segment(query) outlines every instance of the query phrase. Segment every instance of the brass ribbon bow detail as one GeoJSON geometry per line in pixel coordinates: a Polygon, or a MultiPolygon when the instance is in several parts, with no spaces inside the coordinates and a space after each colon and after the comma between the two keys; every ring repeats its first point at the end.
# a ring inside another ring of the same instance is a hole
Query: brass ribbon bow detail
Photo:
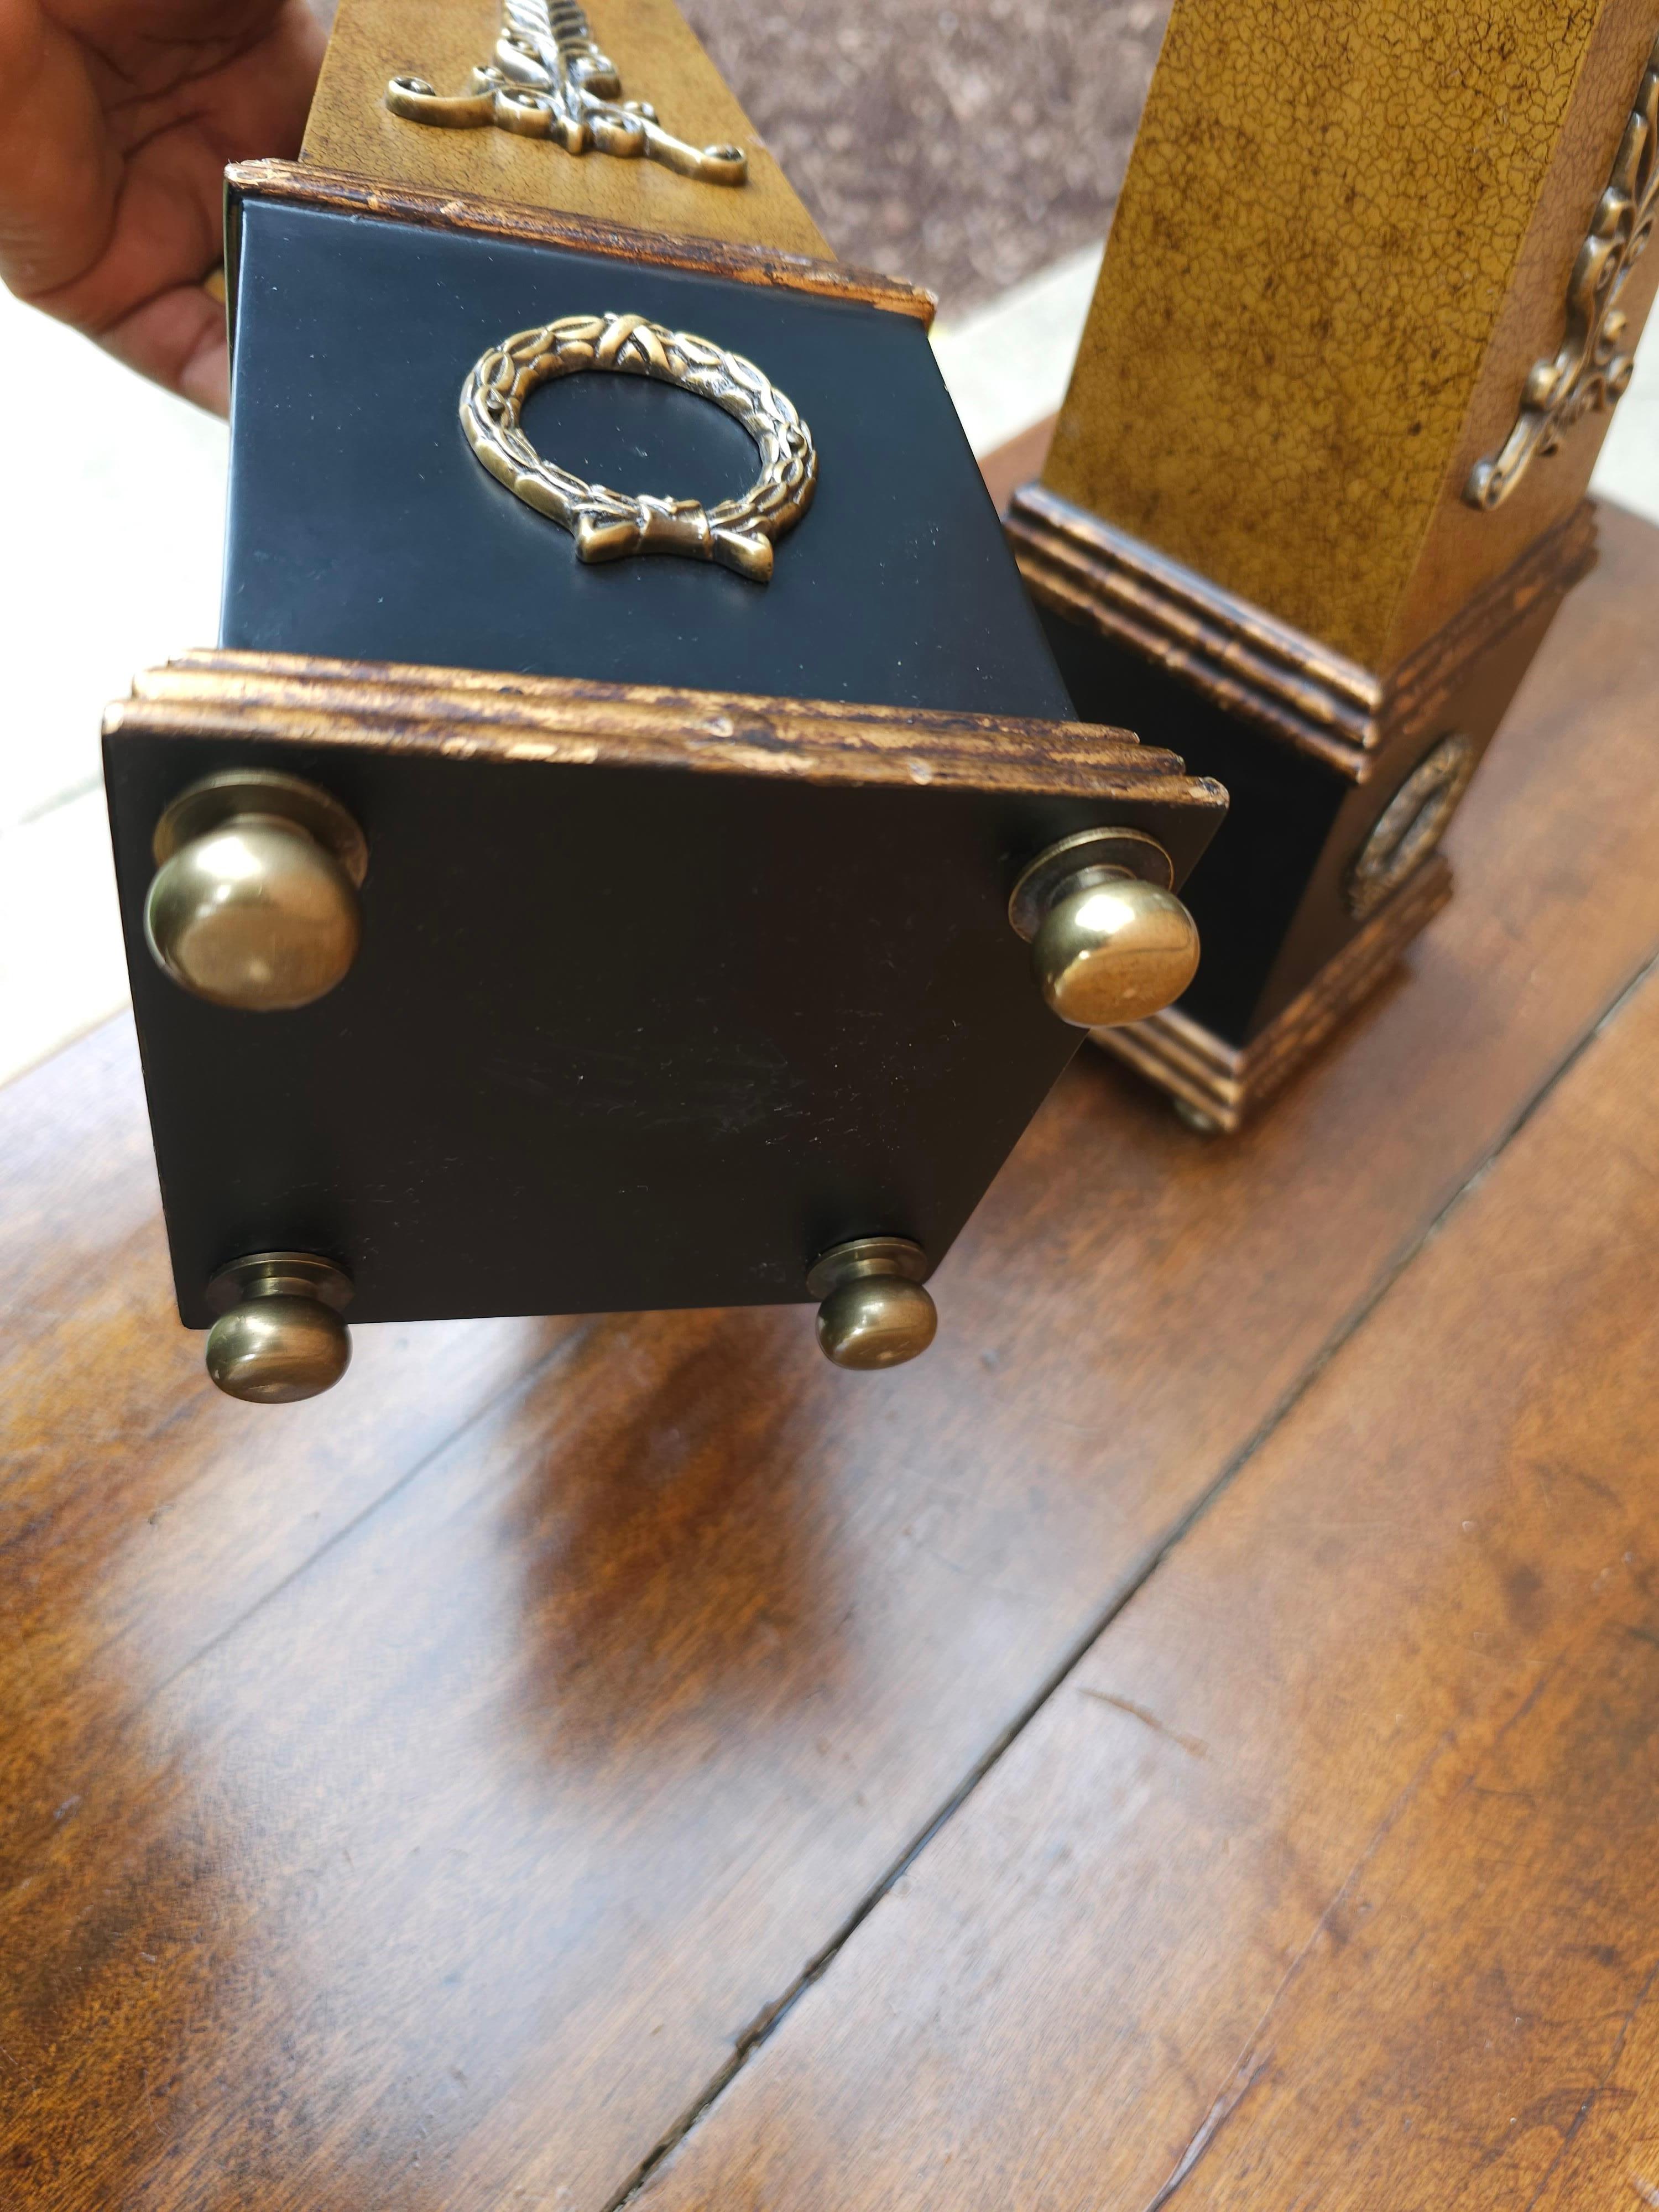
{"type": "Polygon", "coordinates": [[[810,433],[790,401],[750,362],[689,332],[670,331],[636,314],[575,315],[510,337],[483,356],[467,378],[459,403],[462,428],[479,462],[521,500],[574,534],[578,558],[593,563],[643,552],[669,552],[720,563],[763,585],[771,579],[775,541],[795,524],[811,502],[817,480],[817,457],[810,433]],[[523,402],[538,386],[561,376],[596,369],[653,378],[706,398],[741,423],[758,449],[763,472],[745,494],[706,510],[696,501],[623,494],[583,481],[542,456],[520,428],[523,402]]]}

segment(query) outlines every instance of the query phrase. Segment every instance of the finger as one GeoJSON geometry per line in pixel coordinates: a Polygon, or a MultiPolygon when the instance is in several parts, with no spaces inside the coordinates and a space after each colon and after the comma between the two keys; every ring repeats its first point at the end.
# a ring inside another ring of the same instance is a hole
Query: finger
{"type": "Polygon", "coordinates": [[[33,301],[78,279],[106,251],[114,224],[121,167],[106,135],[102,111],[76,41],[50,20],[34,0],[0,0],[0,277],[21,297],[33,301]]]}
{"type": "Polygon", "coordinates": [[[161,131],[125,162],[108,233],[99,258],[70,282],[36,295],[33,302],[102,341],[125,319],[169,292],[198,284],[222,256],[223,164],[216,147],[188,123],[161,131]]]}
{"type": "Polygon", "coordinates": [[[196,288],[222,256],[222,165],[251,154],[288,154],[296,147],[320,57],[323,32],[302,0],[258,7],[262,21],[239,42],[164,57],[155,83],[106,106],[108,66],[82,62],[83,49],[46,16],[36,0],[0,0],[0,275],[22,298],[92,335],[137,368],[223,411],[222,335],[204,323],[196,288]]]}
{"type": "Polygon", "coordinates": [[[228,342],[224,305],[203,285],[176,286],[156,295],[102,332],[100,342],[106,349],[132,368],[175,391],[208,411],[222,416],[228,412],[228,342]]]}

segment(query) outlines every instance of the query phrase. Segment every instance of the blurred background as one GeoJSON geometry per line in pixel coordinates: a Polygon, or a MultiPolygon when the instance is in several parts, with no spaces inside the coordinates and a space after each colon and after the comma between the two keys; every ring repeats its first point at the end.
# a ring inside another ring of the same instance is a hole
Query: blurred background
{"type": "MultiPolygon", "coordinates": [[[[1059,405],[1160,40],[1163,0],[968,0],[941,7],[899,0],[845,0],[835,9],[796,0],[680,0],[684,9],[841,256],[927,285],[941,300],[935,349],[975,450],[983,458],[1033,429],[1059,405]]],[[[0,293],[0,408],[12,428],[3,599],[14,708],[0,751],[0,1082],[33,1064],[125,1005],[126,988],[99,770],[100,712],[139,668],[216,638],[226,447],[224,426],[139,380],[81,338],[0,293]]],[[[1593,489],[1659,522],[1659,352],[1654,353],[1617,410],[1593,489]]]]}

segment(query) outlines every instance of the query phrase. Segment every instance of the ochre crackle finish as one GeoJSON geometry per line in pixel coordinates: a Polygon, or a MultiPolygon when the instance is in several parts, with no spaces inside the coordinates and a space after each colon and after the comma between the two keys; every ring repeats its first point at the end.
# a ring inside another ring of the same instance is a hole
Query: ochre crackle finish
{"type": "MultiPolygon", "coordinates": [[[[1368,665],[1382,665],[1399,644],[1397,617],[1453,463],[1553,166],[1577,115],[1574,94],[1603,21],[1636,12],[1622,0],[1177,0],[1070,393],[1043,479],[1050,487],[1368,665]]],[[[1613,97],[1607,143],[1615,143],[1635,76],[1613,97]]],[[[1555,334],[1536,328],[1534,354],[1555,334]]]]}

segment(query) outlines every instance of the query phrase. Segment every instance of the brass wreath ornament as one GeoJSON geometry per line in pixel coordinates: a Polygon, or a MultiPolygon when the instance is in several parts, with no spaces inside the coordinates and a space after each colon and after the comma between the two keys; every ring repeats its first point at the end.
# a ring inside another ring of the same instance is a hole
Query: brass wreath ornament
{"type": "Polygon", "coordinates": [[[644,552],[672,553],[719,563],[764,585],[772,574],[775,541],[796,523],[811,501],[817,477],[817,458],[810,432],[790,402],[750,362],[688,332],[670,331],[636,314],[574,315],[508,337],[481,356],[466,380],[460,402],[461,426],[479,462],[520,498],[574,534],[578,558],[587,563],[644,552]],[[708,399],[740,423],[757,447],[763,471],[744,495],[706,509],[696,501],[622,493],[580,479],[540,454],[520,427],[523,402],[538,385],[588,370],[651,377],[708,399]]]}
{"type": "Polygon", "coordinates": [[[1395,894],[1438,848],[1478,765],[1475,746],[1466,734],[1453,732],[1437,743],[1403,781],[1374,824],[1351,868],[1344,887],[1349,909],[1358,919],[1366,919],[1395,894]]]}

